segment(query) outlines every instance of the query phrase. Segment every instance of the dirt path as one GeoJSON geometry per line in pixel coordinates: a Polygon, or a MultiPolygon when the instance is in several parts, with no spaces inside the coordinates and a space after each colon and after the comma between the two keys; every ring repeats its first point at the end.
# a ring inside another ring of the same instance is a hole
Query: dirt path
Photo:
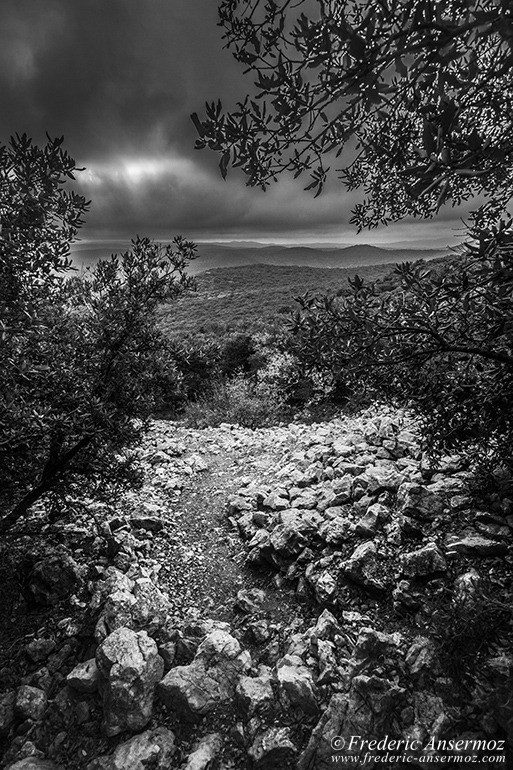
{"type": "Polygon", "coordinates": [[[262,611],[270,622],[291,622],[299,613],[298,603],[293,593],[276,586],[270,574],[258,572],[245,566],[246,557],[239,532],[231,526],[226,515],[227,501],[246,480],[264,485],[272,477],[285,450],[295,439],[283,428],[277,441],[276,432],[226,428],[199,430],[183,429],[160,421],[150,437],[147,446],[165,446],[170,439],[180,445],[181,455],[177,462],[164,465],[165,471],[149,475],[146,485],[131,501],[132,509],[138,504],[158,511],[158,516],[165,520],[165,529],[154,537],[148,555],[150,561],[160,565],[159,582],[168,595],[178,617],[208,616],[217,620],[233,621],[235,596],[240,589],[262,588],[268,597],[262,611]],[[182,465],[192,458],[207,467],[188,475],[182,465]],[[180,492],[166,486],[170,479],[177,479],[182,488],[180,492]]]}

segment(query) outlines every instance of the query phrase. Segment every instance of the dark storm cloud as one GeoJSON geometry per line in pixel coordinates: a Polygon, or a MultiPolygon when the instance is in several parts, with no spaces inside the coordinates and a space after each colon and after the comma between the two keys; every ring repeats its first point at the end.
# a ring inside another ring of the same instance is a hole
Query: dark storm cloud
{"type": "Polygon", "coordinates": [[[201,111],[204,102],[219,97],[230,106],[251,86],[229,53],[223,50],[217,19],[217,0],[50,0],[3,0],[0,34],[0,138],[3,142],[14,132],[26,132],[40,143],[46,135],[65,135],[66,147],[87,170],[79,175],[76,187],[93,201],[85,232],[119,232],[147,234],[182,232],[195,235],[237,232],[258,233],[314,229],[321,232],[344,223],[354,201],[336,186],[316,201],[287,179],[265,194],[245,187],[241,176],[233,172],[226,183],[221,180],[214,154],[194,151],[195,132],[189,116],[192,111],[201,111]]]}

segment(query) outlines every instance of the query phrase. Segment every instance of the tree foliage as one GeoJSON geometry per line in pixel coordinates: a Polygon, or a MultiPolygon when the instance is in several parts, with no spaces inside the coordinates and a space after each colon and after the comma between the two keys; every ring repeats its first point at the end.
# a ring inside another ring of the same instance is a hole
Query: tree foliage
{"type": "Polygon", "coordinates": [[[0,349],[3,365],[0,374],[0,475],[1,501],[7,513],[0,522],[0,528],[7,529],[41,497],[57,499],[70,492],[81,490],[93,494],[107,491],[132,478],[132,462],[124,450],[139,440],[155,404],[165,345],[156,323],[156,309],[191,284],[184,270],[195,253],[195,246],[179,237],[170,245],[155,244],[144,238],[135,239],[129,252],[103,260],[82,276],[72,276],[69,249],[89,204],[63,186],[76,172],[75,163],[62,148],[62,140],[49,140],[45,148],[37,148],[26,136],[13,138],[10,144],[0,149],[1,210],[2,224],[0,247],[0,349]]]}
{"type": "Polygon", "coordinates": [[[310,172],[308,187],[319,194],[332,168],[352,191],[363,187],[367,199],[355,207],[353,221],[360,229],[408,216],[432,216],[446,201],[456,205],[482,192],[494,208],[503,208],[513,193],[513,89],[510,71],[513,65],[513,11],[509,0],[386,0],[370,3],[363,0],[222,0],[219,11],[226,46],[254,77],[255,93],[245,97],[232,112],[224,112],[220,102],[208,104],[205,117],[192,116],[199,135],[197,148],[209,147],[220,154],[220,169],[224,177],[230,164],[243,169],[249,185],[267,186],[284,170],[297,176],[310,172]]]}

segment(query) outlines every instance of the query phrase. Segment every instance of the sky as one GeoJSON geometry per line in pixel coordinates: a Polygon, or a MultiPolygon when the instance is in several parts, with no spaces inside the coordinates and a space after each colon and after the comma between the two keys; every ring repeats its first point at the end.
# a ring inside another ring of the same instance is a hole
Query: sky
{"type": "Polygon", "coordinates": [[[223,182],[218,170],[216,154],[194,149],[196,134],[189,115],[195,111],[202,113],[205,102],[219,99],[229,108],[251,88],[251,80],[223,47],[214,0],[2,0],[2,22],[0,29],[0,140],[4,144],[13,133],[26,133],[39,143],[45,142],[45,134],[65,137],[65,147],[83,169],[73,187],[93,202],[81,235],[85,240],[129,238],[137,234],[157,238],[171,238],[177,233],[196,240],[252,239],[267,242],[403,243],[420,246],[438,246],[454,242],[461,230],[461,221],[449,210],[435,222],[413,223],[405,222],[358,236],[348,222],[355,199],[335,180],[317,200],[297,182],[284,178],[266,192],[246,187],[244,177],[234,169],[223,182]]]}

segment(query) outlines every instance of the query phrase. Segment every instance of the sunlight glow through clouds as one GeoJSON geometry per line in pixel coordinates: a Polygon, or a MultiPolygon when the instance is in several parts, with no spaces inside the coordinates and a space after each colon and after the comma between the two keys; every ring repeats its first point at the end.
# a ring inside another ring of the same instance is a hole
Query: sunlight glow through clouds
{"type": "Polygon", "coordinates": [[[81,173],[80,178],[83,185],[87,187],[100,187],[105,184],[118,184],[127,188],[132,188],[161,181],[178,182],[207,180],[207,176],[192,160],[182,157],[119,157],[108,161],[92,161],[86,164],[86,169],[81,173]]]}

